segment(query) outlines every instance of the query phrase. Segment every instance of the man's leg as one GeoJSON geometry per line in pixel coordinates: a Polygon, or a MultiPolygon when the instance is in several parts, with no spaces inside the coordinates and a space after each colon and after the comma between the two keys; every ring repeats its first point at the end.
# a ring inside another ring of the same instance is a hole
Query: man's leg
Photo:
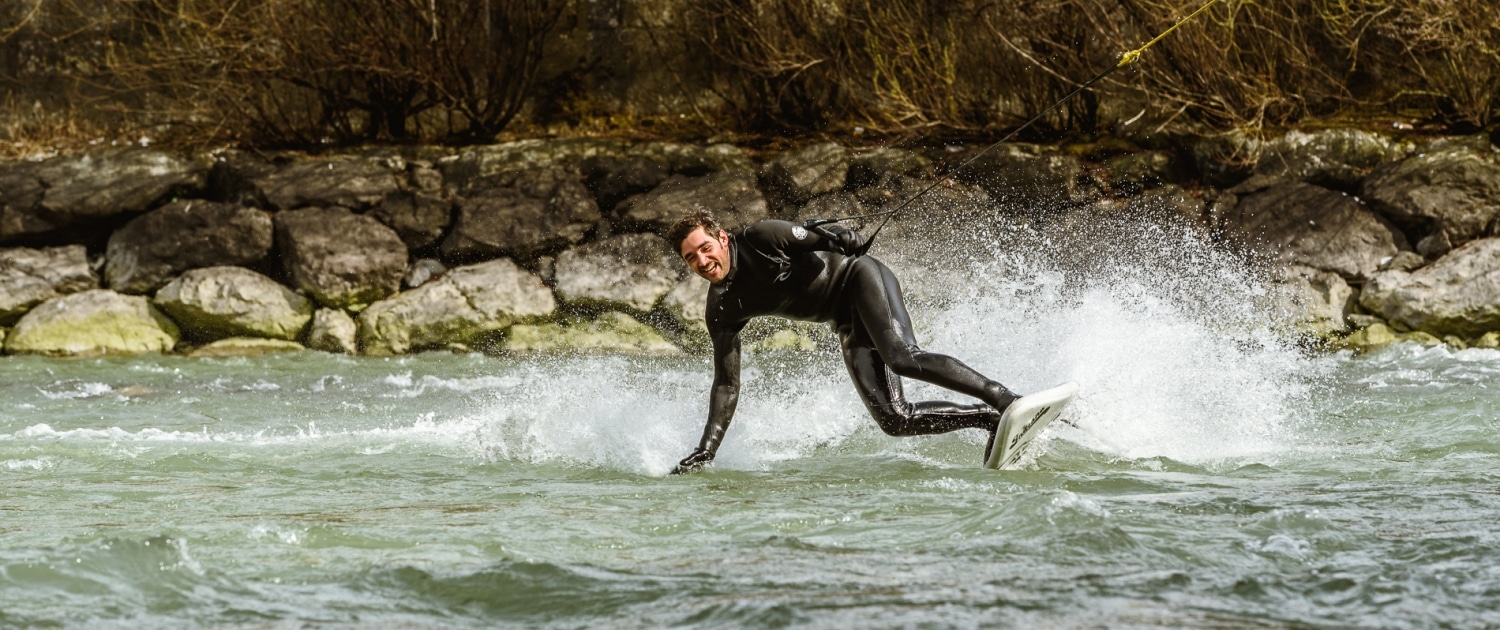
{"type": "Polygon", "coordinates": [[[899,377],[882,361],[878,352],[866,339],[852,338],[840,330],[845,363],[859,395],[883,431],[893,436],[910,436],[943,433],[965,428],[976,428],[993,431],[999,421],[1000,413],[986,404],[964,405],[941,401],[909,402],[905,399],[899,377]]]}
{"type": "Polygon", "coordinates": [[[850,308],[851,330],[859,330],[878,353],[881,361],[897,375],[930,383],[980,399],[1000,412],[1018,397],[998,382],[989,379],[953,357],[923,350],[916,343],[908,315],[903,302],[899,284],[893,273],[876,259],[864,257],[856,262],[844,289],[850,308]]]}
{"type": "Polygon", "coordinates": [[[877,260],[863,257],[858,261],[846,286],[849,308],[836,323],[846,365],[860,395],[884,431],[893,435],[915,435],[947,432],[962,428],[979,428],[994,432],[1001,413],[1016,397],[999,383],[988,379],[952,357],[924,351],[917,347],[894,275],[877,260]],[[984,400],[985,405],[962,405],[941,401],[910,403],[905,400],[898,376],[905,376],[936,384],[984,400]]]}

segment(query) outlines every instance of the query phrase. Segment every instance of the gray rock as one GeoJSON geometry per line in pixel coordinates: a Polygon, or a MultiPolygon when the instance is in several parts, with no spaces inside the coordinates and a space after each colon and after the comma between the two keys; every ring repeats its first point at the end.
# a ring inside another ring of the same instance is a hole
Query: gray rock
{"type": "Polygon", "coordinates": [[[1446,232],[1441,229],[1419,240],[1416,246],[1416,252],[1429,259],[1439,258],[1452,251],[1453,245],[1446,232]]]}
{"type": "Polygon", "coordinates": [[[707,295],[710,283],[706,280],[692,273],[686,273],[671,288],[661,301],[661,308],[687,330],[699,330],[706,334],[706,315],[707,295]]]}
{"type": "Polygon", "coordinates": [[[680,355],[681,350],[662,337],[659,332],[624,313],[606,312],[593,319],[529,325],[523,324],[511,327],[506,335],[502,348],[508,353],[595,353],[599,352],[650,355],[680,355]]]}
{"type": "Polygon", "coordinates": [[[420,259],[413,262],[408,269],[403,281],[405,288],[415,288],[424,284],[429,280],[447,271],[447,266],[435,259],[420,259]]]}
{"type": "Polygon", "coordinates": [[[92,152],[56,158],[40,164],[35,173],[46,190],[39,204],[47,220],[59,225],[69,225],[146,211],[171,195],[201,190],[206,183],[207,165],[170,153],[147,149],[125,149],[92,152]]]}
{"type": "Polygon", "coordinates": [[[1197,136],[1186,138],[1182,142],[1189,159],[1205,184],[1225,188],[1233,186],[1249,176],[1262,149],[1263,143],[1239,131],[1211,136],[1197,136]]]}
{"type": "Polygon", "coordinates": [[[531,323],[552,315],[557,307],[552,293],[536,276],[522,269],[509,259],[498,259],[489,262],[452,269],[442,277],[423,286],[372,305],[359,315],[360,337],[365,353],[373,355],[399,354],[424,349],[445,347],[454,343],[475,346],[491,343],[502,331],[518,323],[531,323]]]}
{"type": "Polygon", "coordinates": [[[770,210],[765,198],[756,186],[756,179],[753,172],[742,170],[720,172],[697,178],[674,176],[649,193],[626,200],[616,212],[626,224],[662,231],[681,216],[697,210],[705,210],[713,214],[722,227],[734,230],[770,217],[770,210]]]}
{"type": "Polygon", "coordinates": [[[642,157],[664,164],[670,170],[677,173],[694,174],[740,170],[751,170],[755,167],[749,157],[736,146],[722,143],[708,145],[686,144],[663,142],[655,142],[631,146],[627,156],[642,157]]]}
{"type": "Polygon", "coordinates": [[[141,294],[153,292],[183,271],[197,267],[231,265],[252,265],[265,259],[273,245],[274,224],[270,214],[250,207],[199,200],[185,200],[172,203],[138,217],[113,234],[108,241],[105,258],[105,279],[108,287],[119,292],[141,294]]]}
{"type": "Polygon", "coordinates": [[[342,158],[294,162],[262,175],[253,175],[248,179],[258,190],[259,196],[276,209],[288,210],[306,207],[338,206],[353,209],[362,209],[376,205],[386,196],[400,189],[401,178],[397,171],[386,165],[368,159],[342,158]]]}
{"type": "Polygon", "coordinates": [[[584,176],[586,186],[594,195],[600,209],[612,211],[620,202],[633,195],[646,193],[658,186],[670,176],[670,170],[653,160],[641,157],[593,157],[585,160],[578,165],[584,176]]]}
{"type": "Polygon", "coordinates": [[[1184,175],[1179,172],[1179,162],[1171,154],[1161,151],[1137,151],[1116,156],[1108,159],[1105,164],[1109,172],[1109,182],[1111,187],[1118,191],[1133,194],[1181,179],[1184,175]]]}
{"type": "Polygon", "coordinates": [[[312,317],[313,307],[310,301],[263,275],[240,267],[221,266],[189,270],[159,290],[153,302],[177,322],[186,336],[199,342],[237,336],[245,336],[292,340],[297,339],[312,317]]]}
{"type": "Polygon", "coordinates": [[[398,291],[407,263],[407,249],[394,231],[372,218],[340,208],[310,208],[278,213],[275,218],[277,238],[287,273],[294,287],[305,292],[324,306],[356,310],[398,291]]]}
{"type": "Polygon", "coordinates": [[[837,143],[819,143],[800,148],[777,157],[763,166],[761,176],[768,193],[779,200],[789,203],[800,204],[815,196],[829,193],[843,189],[846,183],[850,164],[849,151],[837,143]]]}
{"type": "Polygon", "coordinates": [[[1414,149],[1410,143],[1403,143],[1375,133],[1353,129],[1328,129],[1308,133],[1294,130],[1263,145],[1263,150],[1254,170],[1255,174],[1305,182],[1342,190],[1354,190],[1367,173],[1377,166],[1405,158],[1414,149]]]}
{"type": "Polygon", "coordinates": [[[624,140],[585,138],[567,138],[563,139],[529,139],[493,145],[472,147],[441,161],[439,167],[450,181],[466,181],[495,175],[571,165],[593,157],[624,157],[629,153],[630,144],[624,140]]]}
{"type": "Polygon", "coordinates": [[[1428,261],[1421,255],[1415,252],[1403,251],[1387,260],[1383,260],[1379,268],[1380,271],[1394,270],[1405,271],[1412,271],[1426,265],[1428,261]]]}
{"type": "Polygon", "coordinates": [[[6,340],[6,352],[10,354],[39,354],[57,356],[125,355],[152,352],[168,352],[174,348],[180,335],[176,325],[141,296],[130,296],[103,289],[94,289],[48,300],[23,316],[6,340]]]}
{"type": "Polygon", "coordinates": [[[1347,278],[1368,278],[1378,269],[1381,261],[1409,247],[1400,231],[1347,195],[1306,183],[1291,182],[1273,185],[1260,191],[1240,196],[1233,208],[1219,217],[1227,233],[1238,236],[1251,245],[1272,248],[1285,262],[1336,272],[1347,278]]]}
{"type": "Polygon", "coordinates": [[[56,231],[60,226],[42,217],[40,203],[45,190],[42,180],[37,174],[38,164],[31,162],[19,162],[0,166],[0,244],[23,242],[56,231]]]}
{"type": "Polygon", "coordinates": [[[657,142],[637,144],[622,140],[587,138],[566,138],[562,139],[530,139],[494,145],[471,148],[442,161],[440,167],[449,179],[460,181],[481,177],[543,168],[573,165],[591,157],[644,158],[661,164],[672,172],[698,174],[731,170],[747,170],[753,168],[751,160],[738,148],[728,144],[700,145],[657,142]]]}
{"type": "Polygon", "coordinates": [[[999,147],[951,175],[955,179],[966,184],[980,187],[998,204],[1019,209],[1049,207],[1083,200],[1084,191],[1078,186],[1078,180],[1083,173],[1081,163],[1076,157],[1065,155],[1041,155],[1036,147],[1006,144],[999,147]]]}
{"type": "Polygon", "coordinates": [[[1500,268],[1500,239],[1490,238],[1470,242],[1430,265],[1412,272],[1388,271],[1377,274],[1365,286],[1358,299],[1361,305],[1396,325],[1437,335],[1451,334],[1469,338],[1500,329],[1500,275],[1494,272],[1500,268]]]}
{"type": "Polygon", "coordinates": [[[887,174],[896,174],[920,179],[930,177],[934,174],[932,161],[914,152],[900,149],[881,147],[873,149],[855,150],[850,157],[846,185],[849,189],[857,189],[878,184],[887,174]]]}
{"type": "Polygon", "coordinates": [[[73,245],[43,249],[17,248],[0,250],[0,325],[12,325],[27,311],[36,305],[62,295],[98,288],[98,281],[88,264],[84,246],[73,245]]]}
{"type": "Polygon", "coordinates": [[[1411,237],[1419,241],[1431,234],[1443,231],[1455,246],[1488,235],[1500,213],[1500,167],[1490,157],[1461,149],[1419,155],[1376,168],[1363,182],[1360,195],[1376,210],[1407,230],[1411,237]]]}
{"type": "Polygon", "coordinates": [[[468,191],[458,203],[457,217],[453,228],[439,248],[444,258],[466,260],[505,256],[528,259],[553,249],[581,242],[601,218],[598,206],[581,180],[581,175],[573,169],[551,168],[524,172],[506,185],[494,186],[481,182],[476,189],[468,191]]]}
{"type": "Polygon", "coordinates": [[[250,337],[231,337],[212,342],[192,350],[187,356],[194,358],[219,358],[256,356],[303,351],[307,349],[297,342],[285,340],[250,337]]]}
{"type": "Polygon", "coordinates": [[[1280,309],[1299,330],[1316,335],[1325,335],[1348,330],[1348,316],[1354,312],[1355,301],[1353,291],[1339,274],[1302,266],[1286,267],[1282,289],[1278,294],[1280,309]]]}
{"type": "Polygon", "coordinates": [[[333,353],[354,354],[358,351],[358,326],[352,317],[344,310],[321,308],[314,313],[307,335],[307,348],[333,353]]]}
{"type": "MultiPolygon", "coordinates": [[[[859,189],[855,194],[867,213],[884,212],[905,205],[891,220],[890,228],[899,228],[898,234],[921,241],[941,236],[956,228],[962,228],[985,222],[994,215],[995,207],[989,195],[981,188],[960,183],[950,178],[941,179],[936,186],[927,191],[932,182],[895,174],[887,174],[878,185],[859,189]]],[[[864,223],[869,226],[878,224],[884,217],[875,217],[864,223]]],[[[879,238],[891,238],[895,233],[885,230],[879,238]]],[[[864,228],[867,234],[873,227],[864,228]]]]}
{"type": "Polygon", "coordinates": [[[567,304],[588,309],[648,312],[687,272],[663,238],[650,234],[625,234],[564,251],[558,257],[555,268],[556,293],[567,304]]]}
{"type": "Polygon", "coordinates": [[[410,191],[398,191],[386,197],[368,214],[392,229],[411,251],[429,248],[439,242],[452,220],[453,204],[448,200],[433,193],[410,191]]]}

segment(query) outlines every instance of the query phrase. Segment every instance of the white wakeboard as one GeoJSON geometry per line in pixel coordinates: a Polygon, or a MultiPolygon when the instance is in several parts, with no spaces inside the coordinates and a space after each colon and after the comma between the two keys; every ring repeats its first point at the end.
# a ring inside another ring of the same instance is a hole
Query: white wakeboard
{"type": "Polygon", "coordinates": [[[1006,408],[1000,421],[991,450],[984,464],[986,468],[995,469],[1012,465],[1019,460],[1026,448],[1078,395],[1081,386],[1074,382],[1067,382],[1058,386],[1019,398],[1006,408]]]}

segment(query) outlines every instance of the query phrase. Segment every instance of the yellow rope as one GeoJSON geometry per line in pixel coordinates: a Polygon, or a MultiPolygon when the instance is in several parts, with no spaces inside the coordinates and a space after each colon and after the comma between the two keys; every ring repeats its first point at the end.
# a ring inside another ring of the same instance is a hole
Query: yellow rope
{"type": "Polygon", "coordinates": [[[1183,24],[1202,13],[1210,7],[1218,2],[1218,0],[1211,0],[1196,11],[1181,20],[1168,29],[1157,36],[1144,45],[1137,49],[1124,53],[1121,58],[1116,67],[1123,67],[1135,62],[1146,49],[1163,39],[1183,24]]]}

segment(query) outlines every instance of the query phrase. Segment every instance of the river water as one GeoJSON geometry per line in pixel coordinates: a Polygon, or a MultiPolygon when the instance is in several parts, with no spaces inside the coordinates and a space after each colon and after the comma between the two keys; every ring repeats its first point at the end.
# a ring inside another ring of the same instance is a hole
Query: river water
{"type": "MultiPolygon", "coordinates": [[[[948,261],[916,254],[899,260],[924,346],[958,356],[1022,392],[1076,379],[1084,395],[1015,471],[983,470],[979,431],[906,439],[883,436],[862,410],[834,351],[750,351],[741,407],[715,467],[701,474],[666,476],[701,432],[710,372],[707,359],[603,356],[497,357],[436,353],[387,360],[308,353],[255,358],[201,359],[156,356],[80,360],[4,357],[0,367],[0,626],[129,627],[1275,627],[1493,627],[1500,624],[1500,426],[1500,352],[1399,345],[1362,356],[1303,349],[1285,340],[1253,265],[1170,230],[1085,256],[1058,256],[1081,248],[1020,247],[948,261]]],[[[913,399],[946,395],[920,383],[907,389],[913,399]]],[[[1011,235],[1009,242],[1047,245],[1038,237],[1011,235]]]]}

